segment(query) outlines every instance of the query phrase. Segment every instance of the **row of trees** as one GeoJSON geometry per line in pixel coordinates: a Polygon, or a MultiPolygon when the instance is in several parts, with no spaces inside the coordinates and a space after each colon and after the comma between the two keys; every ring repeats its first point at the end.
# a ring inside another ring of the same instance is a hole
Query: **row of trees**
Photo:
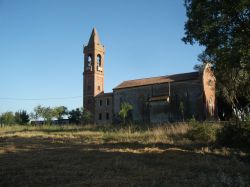
{"type": "MultiPolygon", "coordinates": [[[[3,125],[7,125],[16,124],[23,125],[27,124],[31,121],[36,122],[42,120],[44,124],[52,124],[52,122],[56,120],[58,124],[61,124],[66,119],[68,123],[75,124],[87,124],[91,122],[93,118],[92,114],[88,111],[83,109],[84,108],[77,108],[69,111],[65,106],[54,107],[52,108],[39,105],[33,109],[35,110],[29,114],[24,110],[20,110],[20,111],[14,113],[9,111],[9,112],[2,113],[0,116],[0,122],[1,126],[3,125]]],[[[129,112],[133,109],[132,105],[126,102],[123,102],[121,106],[121,111],[120,109],[119,116],[120,118],[123,122],[125,124],[128,117],[129,112]]]]}
{"type": "Polygon", "coordinates": [[[1,126],[3,124],[8,124],[6,125],[13,124],[18,124],[23,125],[28,123],[29,121],[29,116],[25,110],[20,110],[22,111],[18,111],[14,113],[12,112],[6,112],[0,115],[0,122],[1,126]]]}
{"type": "Polygon", "coordinates": [[[43,118],[46,123],[50,124],[53,118],[57,119],[59,123],[63,118],[64,116],[68,114],[68,111],[66,107],[65,106],[53,107],[55,108],[48,107],[44,107],[40,105],[38,105],[38,106],[34,108],[34,113],[31,113],[31,118],[35,119],[36,120],[40,118],[43,118]]]}
{"type": "Polygon", "coordinates": [[[63,122],[64,119],[68,119],[68,122],[74,124],[85,124],[90,122],[92,118],[92,116],[90,112],[81,108],[77,108],[69,111],[66,106],[61,106],[50,108],[52,107],[47,107],[39,105],[38,106],[34,108],[34,112],[31,112],[29,115],[26,110],[21,110],[14,113],[10,111],[1,114],[0,117],[0,123],[1,125],[6,124],[4,125],[16,124],[23,125],[27,124],[31,121],[36,121],[43,120],[45,124],[51,124],[56,119],[59,124],[63,122]]]}

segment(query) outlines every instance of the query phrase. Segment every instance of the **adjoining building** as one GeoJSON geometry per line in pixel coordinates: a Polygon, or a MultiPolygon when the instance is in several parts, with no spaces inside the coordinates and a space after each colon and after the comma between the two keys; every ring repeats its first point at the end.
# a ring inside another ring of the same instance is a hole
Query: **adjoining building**
{"type": "Polygon", "coordinates": [[[201,72],[193,72],[155,77],[125,81],[115,87],[111,93],[104,93],[104,62],[105,48],[101,43],[95,27],[92,32],[87,46],[84,47],[84,59],[83,98],[84,108],[92,113],[94,123],[111,123],[117,120],[122,102],[129,102],[133,107],[130,116],[132,120],[139,122],[152,123],[173,122],[194,117],[198,120],[203,120],[213,118],[215,117],[216,108],[215,93],[215,85],[216,81],[210,65],[208,63],[201,72]]]}

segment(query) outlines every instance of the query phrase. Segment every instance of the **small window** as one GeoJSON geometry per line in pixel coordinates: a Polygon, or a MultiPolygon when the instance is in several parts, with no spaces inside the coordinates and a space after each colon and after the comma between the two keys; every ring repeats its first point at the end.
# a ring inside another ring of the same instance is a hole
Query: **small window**
{"type": "Polygon", "coordinates": [[[88,62],[91,62],[92,60],[92,59],[91,55],[88,55],[88,62]]]}
{"type": "Polygon", "coordinates": [[[106,101],[106,104],[108,107],[109,103],[109,97],[106,101]]]}
{"type": "Polygon", "coordinates": [[[92,60],[92,56],[90,55],[88,55],[87,60],[87,66],[91,66],[92,60]]]}
{"type": "Polygon", "coordinates": [[[92,57],[90,53],[86,58],[86,62],[85,67],[86,65],[85,70],[88,71],[92,71],[92,57]]]}
{"type": "Polygon", "coordinates": [[[100,106],[102,106],[102,100],[100,100],[99,103],[100,106]]]}
{"type": "Polygon", "coordinates": [[[102,120],[102,113],[99,113],[99,120],[102,120]]]}
{"type": "Polygon", "coordinates": [[[97,57],[97,66],[101,66],[101,55],[98,54],[97,57]]]}
{"type": "Polygon", "coordinates": [[[99,85],[98,87],[98,91],[102,90],[101,89],[99,85]]]}
{"type": "Polygon", "coordinates": [[[109,113],[106,113],[106,120],[109,120],[109,113]]]}

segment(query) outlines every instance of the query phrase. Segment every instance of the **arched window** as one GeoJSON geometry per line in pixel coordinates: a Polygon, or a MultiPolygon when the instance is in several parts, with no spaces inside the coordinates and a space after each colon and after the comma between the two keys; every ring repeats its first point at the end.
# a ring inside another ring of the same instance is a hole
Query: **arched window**
{"type": "Polygon", "coordinates": [[[97,66],[99,66],[100,68],[102,61],[101,63],[102,58],[101,60],[101,55],[99,53],[97,56],[97,66]]]}
{"type": "Polygon", "coordinates": [[[90,67],[92,63],[92,56],[90,55],[88,55],[87,60],[87,66],[90,67]]]}
{"type": "Polygon", "coordinates": [[[85,66],[86,68],[85,67],[86,71],[92,71],[92,64],[93,66],[92,61],[92,56],[93,55],[89,54],[88,55],[86,58],[86,62],[85,66]]]}

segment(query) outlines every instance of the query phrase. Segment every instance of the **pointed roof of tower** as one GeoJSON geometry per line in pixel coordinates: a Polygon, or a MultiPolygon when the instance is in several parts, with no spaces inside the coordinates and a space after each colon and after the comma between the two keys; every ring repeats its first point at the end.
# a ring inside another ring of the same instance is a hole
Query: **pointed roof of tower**
{"type": "Polygon", "coordinates": [[[95,27],[94,27],[91,34],[88,44],[89,45],[97,45],[97,44],[101,45],[101,43],[99,37],[99,36],[95,27]]]}

